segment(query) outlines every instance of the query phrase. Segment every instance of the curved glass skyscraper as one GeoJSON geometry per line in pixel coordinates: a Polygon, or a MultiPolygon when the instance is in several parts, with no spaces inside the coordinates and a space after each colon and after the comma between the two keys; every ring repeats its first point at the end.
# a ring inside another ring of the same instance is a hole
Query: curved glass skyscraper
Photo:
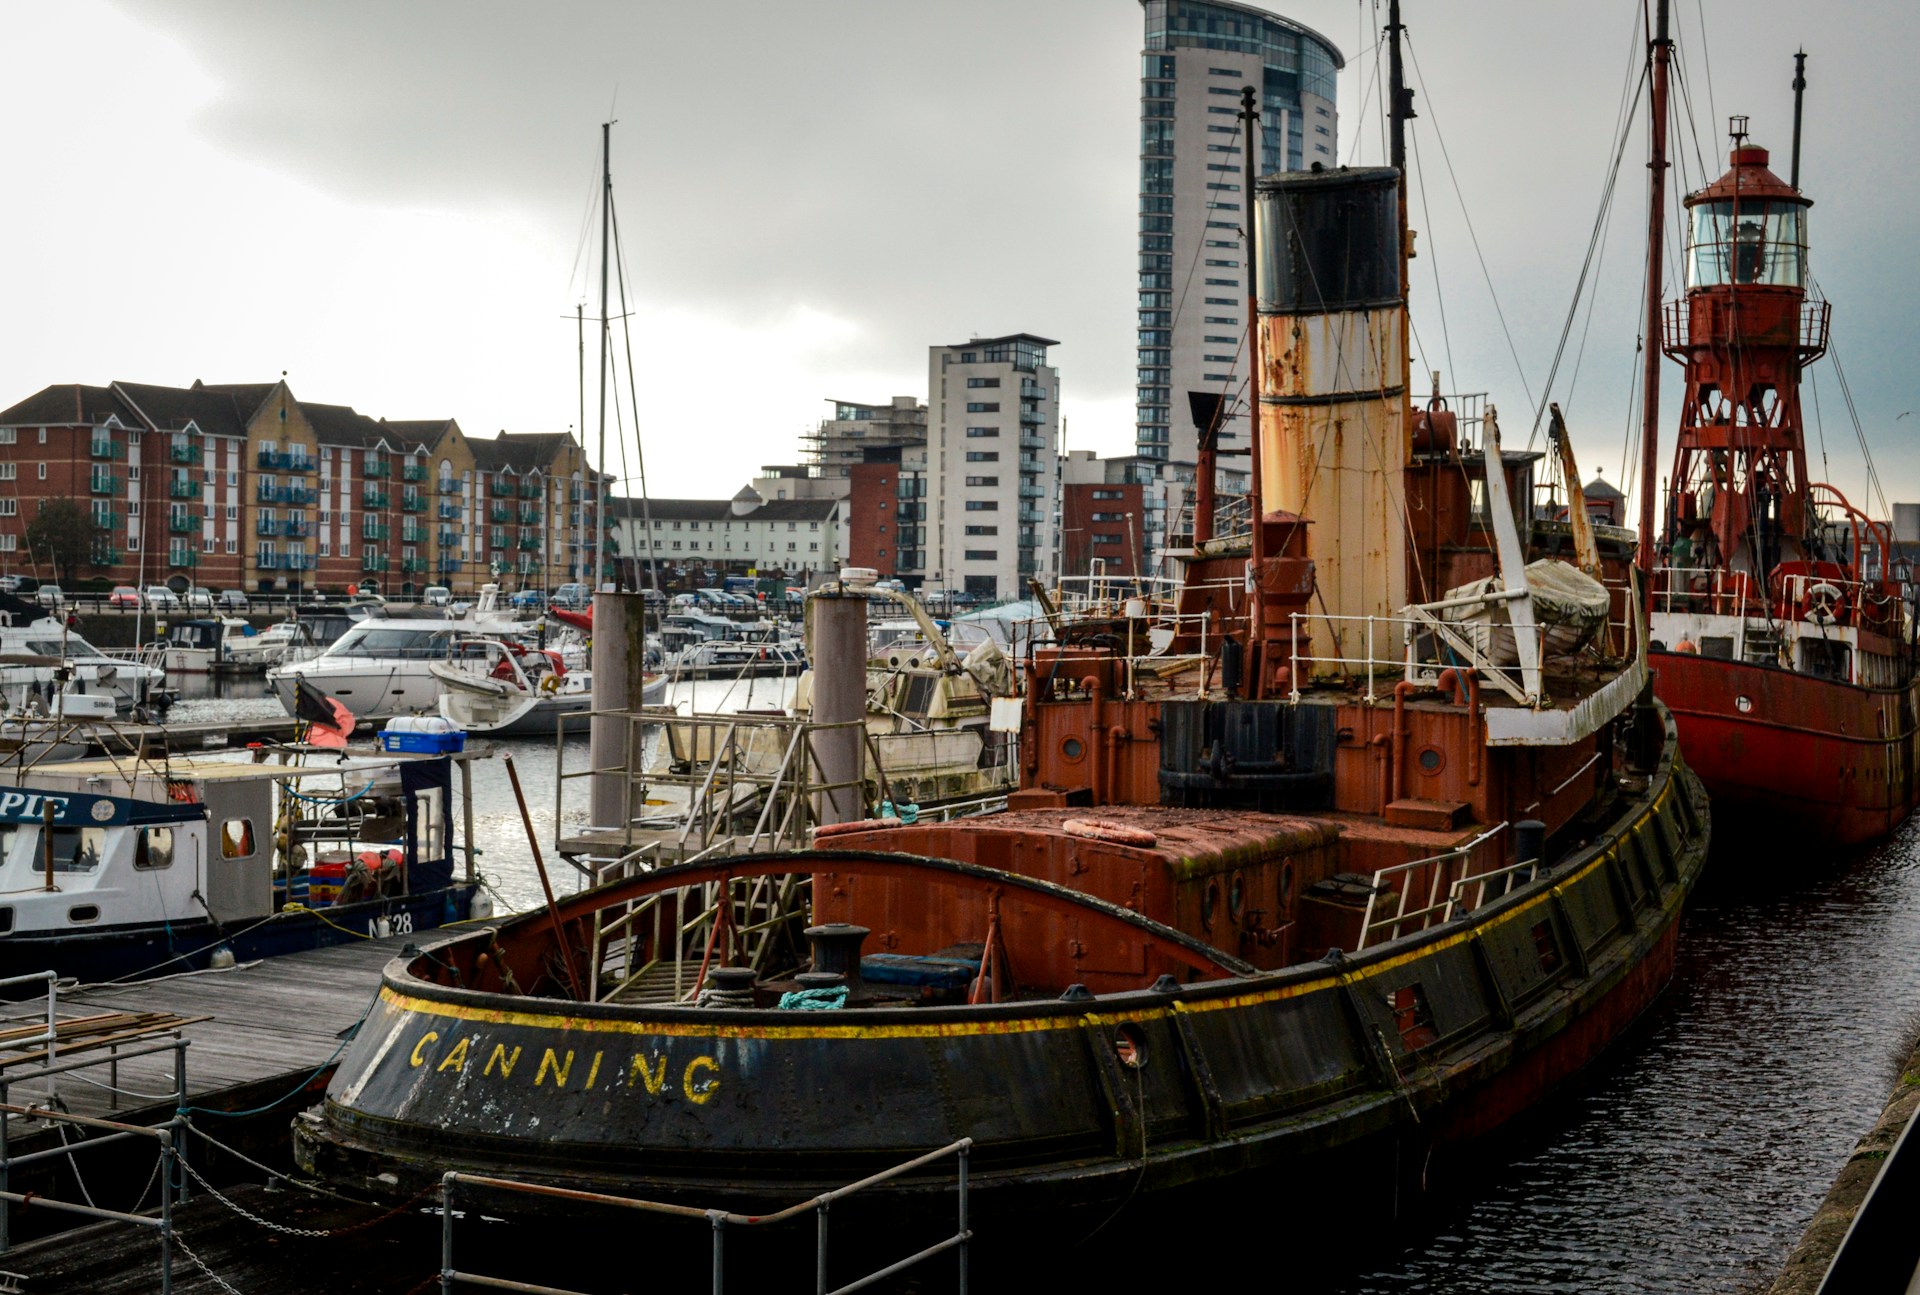
{"type": "Polygon", "coordinates": [[[1242,232],[1250,222],[1251,195],[1242,193],[1243,159],[1238,110],[1242,86],[1259,86],[1262,113],[1258,173],[1338,164],[1335,74],[1345,63],[1336,46],[1310,28],[1257,8],[1224,0],[1142,0],[1146,20],[1142,80],[1137,409],[1137,450],[1143,459],[1192,463],[1197,440],[1184,393],[1199,389],[1223,392],[1235,416],[1223,426],[1223,445],[1246,445],[1248,376],[1245,351],[1247,279],[1242,232]]]}

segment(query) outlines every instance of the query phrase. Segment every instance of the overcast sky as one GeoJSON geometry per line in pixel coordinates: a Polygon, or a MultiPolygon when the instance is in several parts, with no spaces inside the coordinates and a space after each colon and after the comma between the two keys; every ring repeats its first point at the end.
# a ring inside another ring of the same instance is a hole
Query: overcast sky
{"type": "MultiPolygon", "coordinates": [[[[643,439],[654,494],[729,495],[761,464],[788,461],[830,398],[925,397],[927,345],[1025,329],[1056,338],[1069,447],[1131,452],[1140,8],[1135,0],[737,0],[730,4],[204,0],[0,2],[0,45],[10,52],[0,142],[10,166],[0,227],[0,404],[58,382],[265,381],[286,370],[297,395],[393,418],[456,417],[469,432],[558,430],[580,421],[573,310],[595,308],[600,124],[610,116],[643,439]]],[[[1488,0],[1435,6],[1407,0],[1416,83],[1416,370],[1445,367],[1449,390],[1490,392],[1512,443],[1529,425],[1581,270],[1638,44],[1639,0],[1488,0]]],[[[1910,0],[1675,0],[1687,92],[1677,100],[1687,188],[1724,169],[1726,115],[1745,112],[1784,177],[1791,132],[1791,52],[1810,51],[1803,185],[1813,198],[1813,269],[1833,304],[1839,357],[1889,498],[1920,499],[1914,357],[1913,132],[1920,96],[1910,62],[1920,21],[1910,0]]],[[[1632,136],[1589,313],[1556,382],[1586,468],[1618,480],[1630,412],[1644,239],[1644,131],[1632,136]]],[[[1349,59],[1339,85],[1343,159],[1382,161],[1374,39],[1385,9],[1366,0],[1299,0],[1276,8],[1330,36],[1349,59]]],[[[1838,370],[1818,367],[1813,467],[1871,506],[1838,370]]]]}

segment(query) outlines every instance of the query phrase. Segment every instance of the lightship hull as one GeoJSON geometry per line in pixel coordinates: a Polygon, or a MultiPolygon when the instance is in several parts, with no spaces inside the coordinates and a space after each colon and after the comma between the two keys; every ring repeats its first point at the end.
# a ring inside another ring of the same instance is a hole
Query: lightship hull
{"type": "Polygon", "coordinates": [[[1884,838],[1900,826],[1920,798],[1920,678],[1898,687],[1873,688],[1737,661],[1668,652],[1653,654],[1657,694],[1674,715],[1684,756],[1707,790],[1720,834],[1787,850],[1813,843],[1853,847],[1884,838]]]}

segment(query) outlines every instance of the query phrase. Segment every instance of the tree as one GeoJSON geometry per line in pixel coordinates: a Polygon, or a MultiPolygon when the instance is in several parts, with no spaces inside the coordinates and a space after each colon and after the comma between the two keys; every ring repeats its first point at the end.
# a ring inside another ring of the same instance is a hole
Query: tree
{"type": "Polygon", "coordinates": [[[80,502],[64,498],[42,499],[38,512],[26,527],[25,536],[30,553],[56,570],[62,583],[72,587],[76,582],[76,571],[81,565],[92,562],[103,533],[90,507],[80,502]]]}

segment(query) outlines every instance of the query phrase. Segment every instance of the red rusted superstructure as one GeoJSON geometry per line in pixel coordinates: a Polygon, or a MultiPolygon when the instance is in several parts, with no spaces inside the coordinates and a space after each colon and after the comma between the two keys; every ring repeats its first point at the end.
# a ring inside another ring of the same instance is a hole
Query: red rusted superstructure
{"type": "Polygon", "coordinates": [[[1653,626],[1658,693],[1675,714],[1686,754],[1726,821],[1758,827],[1773,845],[1859,844],[1891,833],[1920,799],[1920,689],[1913,671],[1912,625],[1889,565],[1893,545],[1886,525],[1867,518],[1832,487],[1809,480],[1799,387],[1803,370],[1825,352],[1831,305],[1808,294],[1806,216],[1811,200],[1769,170],[1769,152],[1746,141],[1744,118],[1736,118],[1728,171],[1688,198],[1687,294],[1666,307],[1665,350],[1684,370],[1683,396],[1655,585],[1653,626]]]}

